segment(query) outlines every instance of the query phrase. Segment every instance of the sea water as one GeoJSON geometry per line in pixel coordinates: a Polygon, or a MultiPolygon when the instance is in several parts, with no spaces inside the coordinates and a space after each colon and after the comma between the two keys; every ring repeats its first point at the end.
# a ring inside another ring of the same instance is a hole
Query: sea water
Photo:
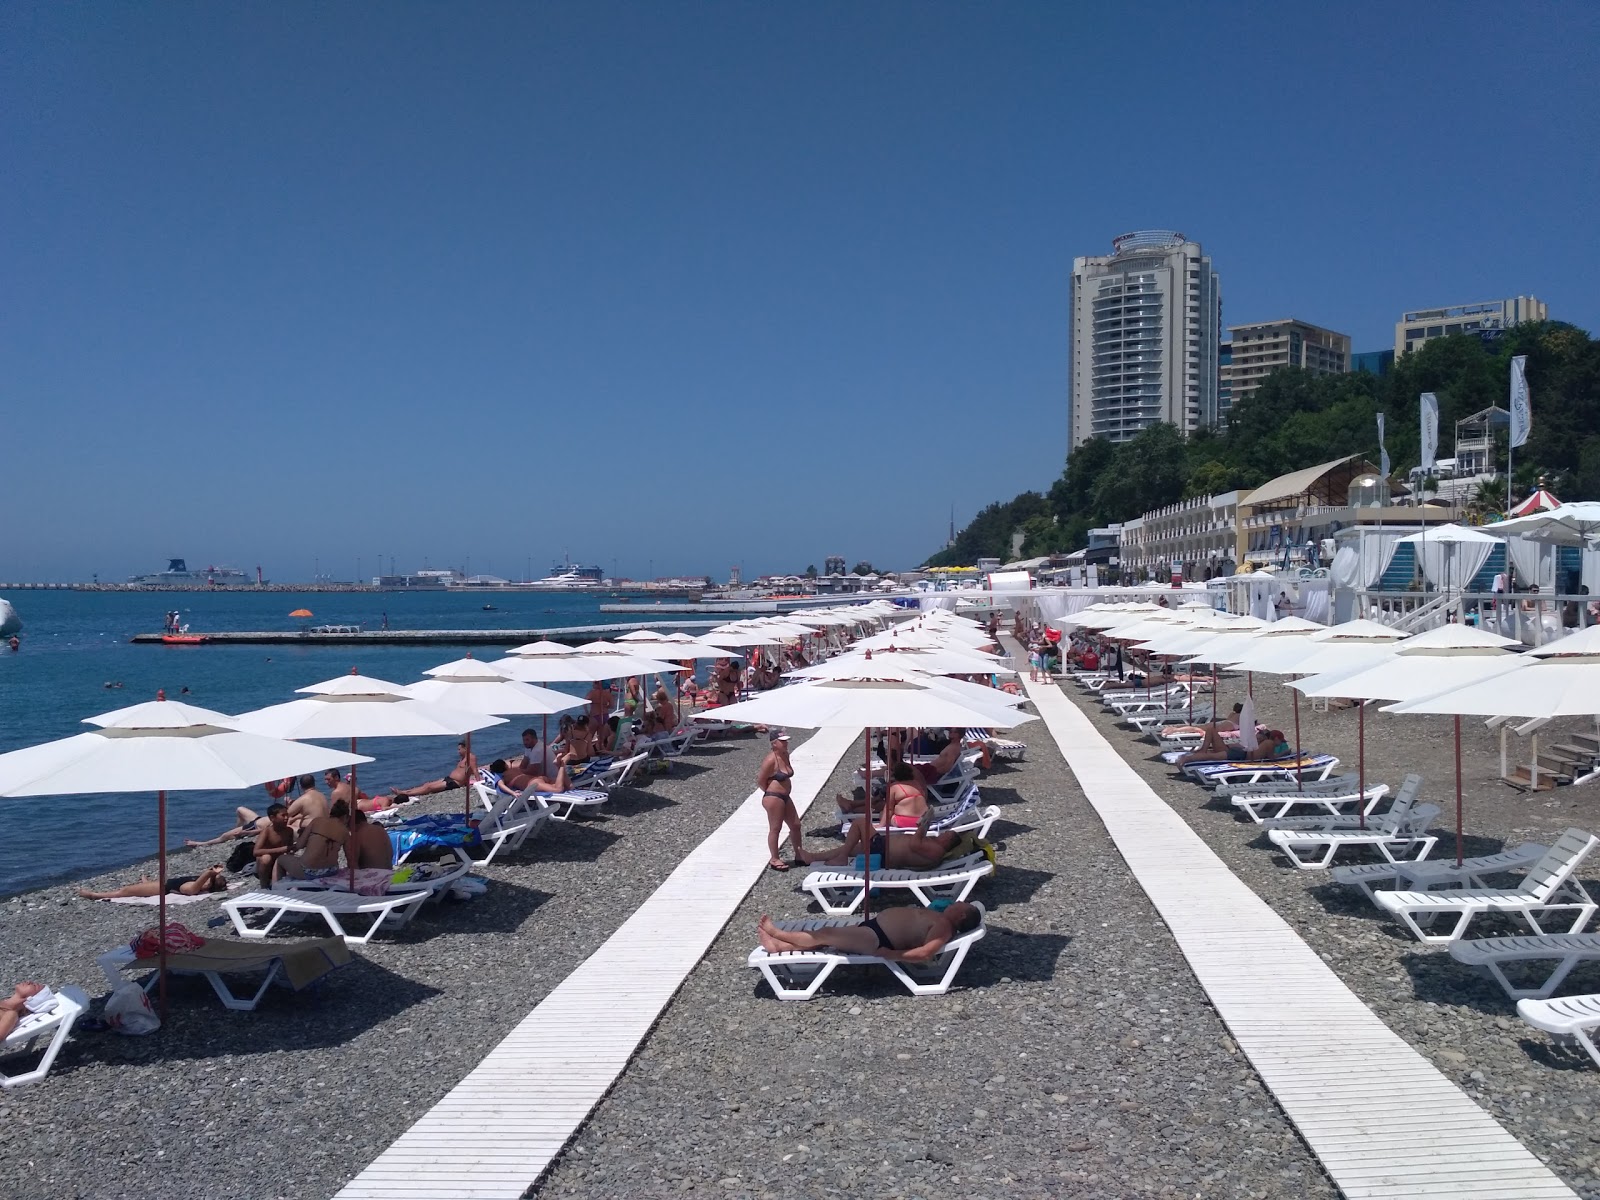
{"type": "MultiPolygon", "coordinates": [[[[416,682],[427,669],[467,654],[462,646],[245,645],[132,645],[133,633],[161,631],[166,610],[176,609],[191,632],[298,629],[289,613],[302,607],[314,612],[314,624],[360,624],[378,630],[386,617],[391,629],[535,629],[607,623],[618,619],[598,612],[604,593],[293,593],[219,590],[214,592],[23,592],[7,595],[25,622],[18,653],[0,647],[0,752],[87,732],[84,718],[155,698],[163,688],[167,698],[230,714],[296,699],[295,690],[356,669],[361,673],[401,684],[416,682]]],[[[0,894],[10,894],[57,878],[110,868],[155,854],[157,847],[157,797],[145,793],[0,799],[0,894]]],[[[370,794],[440,778],[455,765],[454,737],[372,739],[357,748],[377,760],[358,769],[361,788],[370,794]]],[[[233,825],[237,804],[262,811],[269,801],[261,788],[238,792],[168,793],[168,845],[215,836],[233,825]]],[[[519,751],[523,724],[542,725],[538,718],[514,719],[474,735],[474,752],[482,762],[519,751]]],[[[472,653],[493,660],[510,647],[478,646],[472,653]]],[[[588,685],[552,685],[579,693],[588,685]]],[[[649,618],[648,605],[640,604],[638,619],[649,618]]]]}

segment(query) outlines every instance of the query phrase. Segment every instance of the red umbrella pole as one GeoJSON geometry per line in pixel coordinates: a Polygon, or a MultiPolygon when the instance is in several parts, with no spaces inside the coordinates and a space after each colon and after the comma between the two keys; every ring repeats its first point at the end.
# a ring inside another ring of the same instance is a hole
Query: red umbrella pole
{"type": "Polygon", "coordinates": [[[1296,773],[1297,791],[1303,792],[1303,756],[1301,750],[1301,739],[1299,705],[1299,689],[1291,689],[1293,693],[1293,701],[1296,745],[1295,750],[1297,761],[1296,773]]]}
{"type": "Polygon", "coordinates": [[[1365,795],[1364,742],[1364,724],[1365,700],[1358,700],[1358,802],[1359,828],[1365,829],[1365,812],[1366,808],[1365,795]]]}
{"type": "Polygon", "coordinates": [[[470,817],[472,804],[472,786],[474,779],[470,765],[472,761],[471,739],[472,735],[470,731],[465,734],[466,758],[463,765],[467,770],[464,786],[464,817],[470,817]]]}
{"type": "Polygon", "coordinates": [[[167,1011],[167,946],[165,934],[167,905],[166,899],[167,883],[165,791],[161,789],[158,793],[158,837],[159,841],[158,864],[158,930],[159,944],[158,999],[159,1015],[164,1022],[167,1011]]]}
{"type": "MultiPolygon", "coordinates": [[[[871,831],[871,791],[872,767],[871,726],[864,729],[864,765],[865,775],[864,786],[865,806],[863,818],[871,831]]],[[[864,892],[862,900],[862,920],[870,919],[871,857],[872,840],[869,836],[863,849],[864,877],[864,892]]],[[[885,831],[888,825],[887,799],[885,809],[885,831]]]]}
{"type": "Polygon", "coordinates": [[[1456,795],[1456,843],[1458,868],[1462,865],[1463,859],[1462,835],[1463,819],[1461,752],[1461,730],[1460,715],[1454,717],[1454,740],[1456,795]]]}

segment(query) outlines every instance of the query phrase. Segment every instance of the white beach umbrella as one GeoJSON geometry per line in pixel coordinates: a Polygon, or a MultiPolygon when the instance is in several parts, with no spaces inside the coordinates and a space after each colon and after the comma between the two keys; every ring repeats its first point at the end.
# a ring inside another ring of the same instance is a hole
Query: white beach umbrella
{"type": "Polygon", "coordinates": [[[1481,527],[1482,532],[1503,536],[1518,536],[1560,545],[1583,546],[1600,536],[1600,501],[1563,503],[1556,508],[1487,524],[1481,527]]]}
{"type": "Polygon", "coordinates": [[[530,715],[542,716],[544,754],[548,752],[548,715],[586,706],[587,701],[580,697],[512,679],[495,665],[468,656],[425,671],[431,678],[407,686],[404,691],[413,698],[456,708],[508,717],[530,715]]]}
{"type": "Polygon", "coordinates": [[[821,664],[788,672],[786,678],[806,680],[885,680],[911,682],[940,690],[963,702],[982,707],[1015,708],[1025,702],[1025,697],[980,684],[933,675],[902,659],[912,656],[880,656],[869,659],[858,656],[842,656],[821,664]]]}
{"type": "Polygon", "coordinates": [[[1446,690],[1444,685],[1422,697],[1388,706],[1384,711],[1535,718],[1600,715],[1600,626],[1592,626],[1517,656],[1515,667],[1485,680],[1446,690]]]}
{"type": "MultiPolygon", "coordinates": [[[[1379,661],[1348,671],[1330,672],[1291,682],[1288,686],[1309,696],[1329,696],[1353,699],[1401,701],[1418,698],[1495,677],[1519,666],[1519,659],[1504,648],[1515,644],[1512,640],[1466,626],[1450,624],[1416,635],[1395,646],[1392,653],[1379,661]]],[[[1456,770],[1456,832],[1458,864],[1462,857],[1462,794],[1460,764],[1460,715],[1455,716],[1456,770]]]]}
{"type": "Polygon", "coordinates": [[[652,629],[641,629],[620,635],[614,640],[620,643],[630,643],[635,642],[658,643],[669,641],[671,636],[660,631],[652,629]]]}
{"type": "Polygon", "coordinates": [[[876,653],[880,658],[885,656],[904,661],[919,670],[936,675],[1016,675],[1016,669],[1003,665],[999,659],[981,658],[953,649],[902,648],[894,651],[855,651],[853,647],[851,652],[840,657],[857,658],[866,653],[876,653]]]}
{"type": "MultiPolygon", "coordinates": [[[[413,698],[403,686],[360,674],[352,672],[296,691],[306,698],[246,712],[235,719],[240,729],[295,740],[349,739],[353,754],[359,738],[368,737],[469,736],[474,730],[507,723],[502,717],[413,698]]],[[[359,795],[353,771],[350,794],[359,795]]],[[[350,823],[353,831],[355,802],[350,805],[350,823]]]]}
{"type": "MultiPolygon", "coordinates": [[[[0,795],[17,797],[154,791],[158,798],[158,928],[164,931],[166,923],[166,794],[170,791],[237,790],[295,775],[311,774],[373,760],[356,753],[309,746],[240,730],[235,717],[167,700],[161,692],[156,700],[85,719],[96,730],[0,755],[0,795]]],[[[165,1012],[165,937],[160,938],[160,1003],[165,1012]]]]}

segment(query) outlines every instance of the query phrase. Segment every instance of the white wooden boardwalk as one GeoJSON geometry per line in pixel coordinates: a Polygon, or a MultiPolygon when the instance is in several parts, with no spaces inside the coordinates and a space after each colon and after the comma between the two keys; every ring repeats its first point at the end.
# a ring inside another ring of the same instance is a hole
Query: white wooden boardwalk
{"type": "MultiPolygon", "coordinates": [[[[540,1177],[620,1074],[677,990],[710,946],[766,866],[766,818],[757,791],[686,859],[615,933],[536,1007],[478,1066],[338,1194],[339,1200],[389,1200],[393,1198],[516,1200],[540,1177]]],[[[803,815],[846,751],[859,740],[859,731],[821,730],[793,751],[795,804],[803,815]]]]}
{"type": "Polygon", "coordinates": [[[1379,1020],[1277,913],[1248,888],[1124,760],[1057,685],[1024,683],[1029,695],[1133,874],[1162,917],[1232,1036],[1344,1195],[1353,1199],[1409,1197],[1523,1200],[1576,1196],[1548,1168],[1420,1054],[1379,1020]]]}

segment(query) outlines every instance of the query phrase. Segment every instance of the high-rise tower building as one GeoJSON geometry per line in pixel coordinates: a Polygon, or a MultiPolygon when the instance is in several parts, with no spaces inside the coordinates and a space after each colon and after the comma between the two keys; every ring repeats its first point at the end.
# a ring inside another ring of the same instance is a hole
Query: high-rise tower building
{"type": "Polygon", "coordinates": [[[1139,231],[1115,238],[1111,255],[1075,258],[1072,282],[1069,381],[1070,445],[1074,448],[1095,435],[1124,442],[1155,422],[1170,422],[1185,433],[1216,423],[1218,416],[1218,349],[1222,325],[1220,279],[1199,244],[1173,231],[1139,231]]]}
{"type": "Polygon", "coordinates": [[[1268,373],[1283,367],[1298,367],[1319,375],[1347,373],[1350,369],[1350,336],[1292,318],[1228,327],[1232,335],[1230,361],[1221,371],[1223,388],[1229,393],[1229,407],[1252,394],[1268,373]]]}

